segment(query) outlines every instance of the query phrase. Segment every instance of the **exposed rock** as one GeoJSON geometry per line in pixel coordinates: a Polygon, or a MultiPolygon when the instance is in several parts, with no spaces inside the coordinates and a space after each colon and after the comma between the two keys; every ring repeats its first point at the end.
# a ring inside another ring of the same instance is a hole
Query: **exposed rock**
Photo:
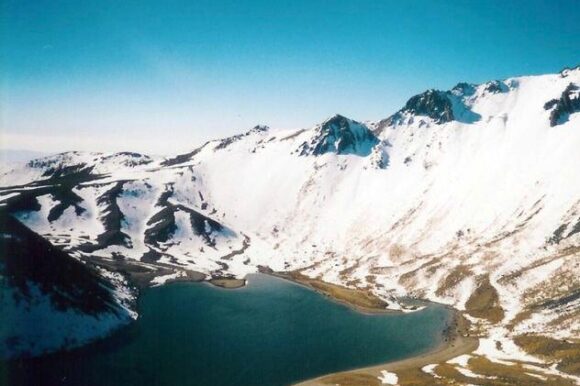
{"type": "Polygon", "coordinates": [[[506,92],[510,89],[509,88],[504,82],[497,80],[493,80],[495,81],[491,81],[484,84],[484,90],[485,92],[494,94],[506,92]]]}
{"type": "Polygon", "coordinates": [[[76,157],[80,155],[80,152],[66,152],[51,156],[32,160],[27,163],[28,167],[36,169],[44,169],[42,176],[50,179],[68,176],[78,174],[89,174],[93,167],[83,162],[79,161],[76,157]]]}
{"type": "Polygon", "coordinates": [[[448,94],[446,92],[435,90],[429,90],[421,94],[415,96],[408,100],[405,106],[401,111],[416,115],[426,116],[432,119],[438,124],[449,122],[454,120],[452,104],[448,94]]]}
{"type": "Polygon", "coordinates": [[[212,219],[190,208],[186,207],[182,205],[178,205],[173,208],[176,210],[181,210],[186,212],[189,214],[191,226],[194,233],[195,234],[202,237],[204,241],[208,246],[215,247],[215,236],[217,232],[221,232],[225,229],[223,225],[212,219]]]}
{"type": "Polygon", "coordinates": [[[451,92],[457,95],[469,96],[473,95],[476,89],[476,85],[464,82],[461,82],[452,88],[451,92]]]}
{"type": "Polygon", "coordinates": [[[580,71],[580,65],[573,67],[566,67],[560,72],[560,76],[563,78],[565,78],[569,76],[571,74],[577,71],[580,71]]]}
{"type": "Polygon", "coordinates": [[[161,163],[162,166],[173,166],[190,161],[192,160],[194,156],[198,154],[201,150],[209,144],[209,142],[204,143],[201,147],[200,147],[188,153],[182,154],[172,158],[167,159],[162,162],[161,163]]]}
{"type": "Polygon", "coordinates": [[[214,150],[224,149],[230,145],[252,134],[259,134],[267,132],[269,129],[269,127],[264,125],[257,125],[245,133],[232,136],[222,139],[218,143],[214,148],[214,150]]]}
{"type": "Polygon", "coordinates": [[[385,146],[377,146],[373,148],[371,156],[371,163],[375,168],[382,169],[386,169],[388,166],[390,161],[389,156],[386,150],[385,146]]]}
{"type": "Polygon", "coordinates": [[[167,242],[177,229],[175,222],[174,207],[164,207],[150,218],[147,222],[148,227],[145,231],[144,239],[147,244],[157,245],[161,242],[167,242]]]}
{"type": "Polygon", "coordinates": [[[570,83],[566,88],[559,99],[553,99],[549,101],[544,105],[544,109],[550,111],[550,125],[553,127],[557,125],[565,123],[568,119],[569,115],[580,111],[580,89],[575,83],[570,83]]]}
{"type": "Polygon", "coordinates": [[[131,167],[150,164],[153,160],[148,156],[143,154],[132,152],[120,152],[104,157],[103,156],[102,161],[104,162],[115,159],[120,159],[120,164],[124,166],[131,167]]]}
{"type": "Polygon", "coordinates": [[[53,196],[55,200],[60,202],[52,208],[49,213],[48,217],[48,221],[51,222],[57,220],[63,214],[65,210],[72,206],[74,209],[76,215],[80,215],[86,210],[78,204],[84,200],[80,197],[67,187],[57,186],[53,191],[53,196]]]}
{"type": "Polygon", "coordinates": [[[119,207],[117,203],[117,199],[121,194],[123,190],[124,181],[119,181],[110,189],[97,198],[97,203],[102,209],[102,214],[100,219],[105,229],[105,231],[97,236],[97,244],[86,244],[81,247],[84,252],[92,252],[92,251],[105,248],[111,245],[119,245],[132,248],[131,238],[125,233],[121,231],[124,215],[119,207]]]}
{"type": "Polygon", "coordinates": [[[311,141],[302,143],[299,148],[299,153],[302,157],[311,155],[318,156],[328,153],[345,154],[353,154],[361,156],[366,156],[370,154],[374,146],[379,143],[378,138],[373,134],[369,128],[362,124],[337,114],[320,125],[311,141]]]}
{"type": "Polygon", "coordinates": [[[265,125],[256,125],[252,129],[251,128],[247,134],[252,133],[259,133],[266,132],[270,129],[269,126],[265,125]]]}

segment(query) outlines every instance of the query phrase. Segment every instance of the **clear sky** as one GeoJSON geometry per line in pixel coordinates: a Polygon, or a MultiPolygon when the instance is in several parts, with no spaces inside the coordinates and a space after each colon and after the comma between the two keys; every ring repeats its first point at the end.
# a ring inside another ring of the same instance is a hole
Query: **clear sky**
{"type": "Polygon", "coordinates": [[[88,150],[134,150],[159,154],[174,153],[192,149],[206,140],[239,132],[260,123],[279,128],[308,127],[337,112],[358,120],[383,119],[401,107],[410,96],[429,88],[447,89],[460,81],[479,82],[519,75],[558,72],[561,68],[580,64],[580,4],[579,0],[471,1],[306,0],[278,1],[207,0],[23,1],[1,0],[0,147],[41,151],[88,150]]]}

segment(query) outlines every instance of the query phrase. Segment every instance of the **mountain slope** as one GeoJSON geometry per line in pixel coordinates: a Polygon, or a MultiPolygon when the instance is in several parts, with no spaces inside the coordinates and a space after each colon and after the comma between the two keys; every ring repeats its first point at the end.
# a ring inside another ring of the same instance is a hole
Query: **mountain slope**
{"type": "Polygon", "coordinates": [[[479,354],[497,361],[522,360],[538,364],[538,359],[524,352],[515,342],[532,331],[554,339],[580,339],[580,181],[576,167],[580,164],[580,119],[577,88],[580,83],[580,68],[549,75],[513,78],[476,85],[461,83],[449,91],[431,90],[410,99],[400,111],[379,122],[360,123],[338,115],[310,129],[281,131],[260,126],[240,135],[210,142],[184,155],[139,163],[110,163],[104,154],[90,159],[80,153],[62,155],[58,165],[40,160],[2,174],[1,196],[10,212],[34,230],[83,259],[100,258],[142,262],[196,271],[211,277],[242,277],[264,265],[276,271],[296,271],[328,282],[371,290],[395,308],[405,307],[398,299],[409,295],[445,303],[465,312],[480,338],[479,354]],[[76,157],[85,160],[79,170],[76,157]]]}
{"type": "Polygon", "coordinates": [[[4,213],[0,213],[0,310],[0,359],[16,356],[33,356],[58,349],[76,347],[106,335],[111,331],[132,321],[137,316],[131,310],[133,295],[120,276],[102,270],[98,271],[85,265],[69,256],[4,213]]]}

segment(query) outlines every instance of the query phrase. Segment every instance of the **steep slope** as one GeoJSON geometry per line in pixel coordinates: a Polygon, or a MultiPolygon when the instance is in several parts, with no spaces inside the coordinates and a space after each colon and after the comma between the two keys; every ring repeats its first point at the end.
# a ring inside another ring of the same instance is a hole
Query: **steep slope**
{"type": "Polygon", "coordinates": [[[76,347],[106,335],[118,327],[128,323],[137,316],[131,310],[133,295],[120,276],[103,270],[98,271],[85,265],[71,257],[25,227],[17,221],[4,213],[0,213],[0,316],[0,358],[7,358],[17,356],[34,356],[59,349],[76,347]]]}
{"type": "MultiPolygon", "coordinates": [[[[53,184],[17,169],[3,175],[0,196],[9,210],[28,226],[82,258],[118,259],[199,272],[211,277],[241,277],[264,266],[277,271],[294,271],[332,283],[370,290],[388,302],[391,308],[405,307],[399,299],[409,295],[448,304],[464,312],[473,325],[472,332],[481,338],[477,354],[498,361],[524,360],[537,370],[561,375],[556,368],[544,368],[539,359],[522,351],[526,334],[537,331],[545,339],[580,339],[580,180],[576,169],[580,162],[580,114],[577,107],[580,67],[549,75],[514,78],[477,85],[461,83],[449,91],[431,90],[411,98],[401,110],[380,122],[360,123],[338,115],[309,129],[281,131],[261,126],[236,136],[207,143],[189,153],[137,166],[117,165],[107,175],[97,170],[98,163],[78,182],[53,184]]],[[[573,371],[559,358],[561,369],[573,371]]]]}

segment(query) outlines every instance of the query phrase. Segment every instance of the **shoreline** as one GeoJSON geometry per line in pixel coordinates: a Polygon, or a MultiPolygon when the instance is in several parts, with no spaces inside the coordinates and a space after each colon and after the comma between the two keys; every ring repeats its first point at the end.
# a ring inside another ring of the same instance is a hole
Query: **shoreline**
{"type": "MultiPolygon", "coordinates": [[[[468,336],[469,322],[460,311],[449,306],[443,304],[453,315],[447,328],[443,330],[440,342],[432,348],[417,355],[402,359],[369,366],[331,373],[295,383],[291,386],[335,386],[346,385],[350,386],[381,385],[379,378],[383,370],[398,372],[422,372],[421,368],[427,365],[444,362],[461,355],[470,353],[476,350],[480,339],[468,336]]],[[[346,306],[360,313],[371,314],[400,313],[404,311],[384,309],[388,304],[367,291],[359,289],[351,289],[334,284],[325,282],[302,275],[298,272],[276,272],[266,269],[261,269],[260,273],[279,278],[310,289],[316,292],[330,300],[346,306]],[[346,290],[347,296],[344,296],[346,290]]],[[[427,304],[433,302],[423,301],[427,304]]]]}
{"type": "MultiPolygon", "coordinates": [[[[455,357],[475,351],[479,344],[479,339],[468,336],[469,322],[460,311],[449,306],[443,305],[453,314],[448,327],[442,331],[440,342],[430,349],[417,355],[402,359],[369,366],[331,373],[295,383],[291,386],[355,386],[372,386],[381,384],[379,379],[383,370],[405,374],[405,378],[412,377],[423,372],[421,368],[427,365],[445,362],[455,357]]],[[[386,309],[387,303],[367,291],[359,289],[352,289],[305,276],[296,271],[286,272],[276,272],[262,266],[258,273],[285,280],[297,285],[303,286],[323,296],[329,300],[345,306],[357,312],[367,314],[375,314],[402,313],[403,311],[386,309]]],[[[238,288],[246,286],[248,282],[247,278],[241,280],[243,284],[233,286],[219,285],[211,280],[207,282],[223,288],[238,288]]],[[[226,283],[232,279],[225,279],[226,283]]],[[[433,302],[423,301],[427,304],[433,302]]]]}
{"type": "MultiPolygon", "coordinates": [[[[408,358],[387,362],[376,365],[326,374],[318,377],[301,381],[291,386],[338,386],[343,385],[372,386],[381,384],[380,377],[382,371],[395,372],[401,380],[401,373],[404,373],[405,377],[414,376],[418,373],[422,373],[422,367],[431,364],[435,364],[447,361],[455,357],[473,352],[478,348],[479,340],[476,338],[465,336],[462,330],[465,326],[460,326],[466,321],[457,310],[450,308],[454,313],[454,323],[458,322],[450,332],[447,339],[443,338],[439,344],[425,352],[408,358]]],[[[417,379],[418,382],[413,384],[421,384],[421,380],[417,379]]]]}
{"type": "Polygon", "coordinates": [[[352,289],[334,284],[325,282],[302,275],[297,272],[277,272],[272,271],[268,272],[258,272],[260,273],[282,279],[307,288],[317,293],[331,301],[338,303],[363,314],[379,314],[398,313],[403,311],[386,309],[387,303],[366,291],[359,289],[352,289]]]}
{"type": "MultiPolygon", "coordinates": [[[[469,322],[463,316],[461,312],[449,306],[444,306],[451,311],[453,316],[448,327],[442,332],[441,341],[431,349],[417,355],[407,358],[364,367],[331,373],[296,383],[292,386],[367,385],[381,385],[379,378],[384,370],[399,373],[422,373],[421,368],[427,365],[444,362],[460,355],[471,353],[477,349],[480,340],[468,336],[469,322]]],[[[359,289],[352,289],[305,276],[296,271],[286,272],[276,272],[266,267],[259,267],[258,274],[268,275],[300,285],[314,291],[330,300],[348,307],[360,313],[369,314],[402,313],[403,311],[387,309],[388,303],[365,290],[359,289]]],[[[151,287],[150,278],[158,275],[159,271],[143,272],[144,264],[133,264],[125,262],[102,261],[94,263],[124,273],[129,281],[140,289],[151,287]]],[[[203,274],[195,271],[182,270],[186,275],[168,280],[161,285],[184,281],[195,282],[204,282],[220,288],[229,289],[243,288],[249,283],[247,278],[242,279],[218,277],[210,278],[203,274]]],[[[179,268],[167,266],[161,267],[157,266],[157,270],[166,271],[163,273],[176,272],[179,268]]],[[[153,268],[156,264],[146,264],[147,268],[153,268]]]]}
{"type": "MultiPolygon", "coordinates": [[[[449,326],[442,332],[441,341],[432,348],[422,353],[406,358],[375,365],[331,373],[296,383],[292,386],[339,386],[343,384],[350,386],[381,385],[379,378],[383,370],[402,372],[421,372],[421,368],[427,365],[446,361],[463,354],[468,354],[476,350],[479,344],[479,339],[468,336],[469,322],[460,311],[449,306],[444,305],[453,315],[449,326]]],[[[297,272],[262,272],[306,287],[326,297],[330,300],[346,306],[358,312],[370,314],[395,313],[401,313],[404,311],[385,309],[387,303],[366,291],[358,289],[354,290],[307,277],[297,272]],[[359,294],[352,297],[341,297],[341,292],[332,291],[332,289],[346,289],[352,294],[359,294]],[[373,306],[367,304],[370,298],[373,306]],[[364,301],[360,303],[361,296],[364,301]]],[[[428,301],[424,303],[433,303],[428,301]]]]}
{"type": "MultiPolygon", "coordinates": [[[[417,355],[402,359],[369,366],[331,373],[295,383],[291,386],[352,386],[381,385],[379,378],[383,370],[410,373],[422,372],[421,368],[427,365],[444,362],[458,356],[471,353],[477,349],[480,339],[468,336],[469,322],[460,311],[449,306],[442,305],[452,313],[452,317],[448,326],[442,333],[440,342],[432,348],[417,355]]],[[[333,301],[346,306],[358,312],[369,314],[402,313],[403,311],[385,309],[387,303],[366,291],[359,289],[351,289],[304,276],[297,272],[276,272],[266,269],[261,269],[260,273],[283,279],[310,289],[333,301]],[[344,296],[342,291],[347,291],[349,296],[344,296]],[[369,300],[373,306],[368,304],[369,300]]],[[[422,300],[427,304],[432,302],[422,300]]]]}

